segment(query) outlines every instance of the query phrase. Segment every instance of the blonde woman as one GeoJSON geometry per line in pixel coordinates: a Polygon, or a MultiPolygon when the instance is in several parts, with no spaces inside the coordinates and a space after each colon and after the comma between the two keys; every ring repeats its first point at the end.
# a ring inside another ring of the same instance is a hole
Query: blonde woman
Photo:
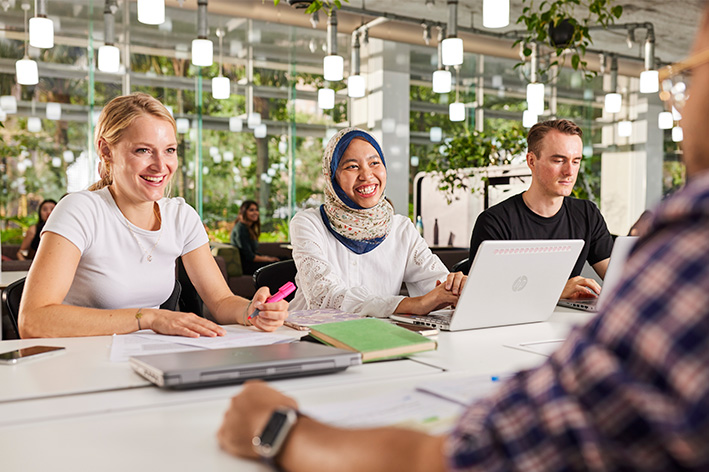
{"type": "Polygon", "coordinates": [[[188,275],[218,324],[253,324],[260,329],[270,332],[280,326],[287,315],[287,302],[264,303],[269,294],[267,289],[258,291],[251,302],[231,293],[210,252],[207,235],[197,213],[181,198],[165,198],[166,191],[178,164],[175,120],[160,102],[147,94],[136,93],[115,98],[104,107],[95,130],[95,146],[100,158],[100,180],[88,190],[70,194],[60,201],[44,228],[38,252],[27,279],[22,299],[19,320],[21,337],[55,337],[101,335],[132,332],[148,328],[159,333],[192,337],[224,335],[224,329],[217,324],[191,313],[176,312],[157,308],[171,295],[175,281],[175,259],[181,256],[188,275]],[[260,316],[248,320],[247,313],[254,309],[261,309],[260,316]]]}

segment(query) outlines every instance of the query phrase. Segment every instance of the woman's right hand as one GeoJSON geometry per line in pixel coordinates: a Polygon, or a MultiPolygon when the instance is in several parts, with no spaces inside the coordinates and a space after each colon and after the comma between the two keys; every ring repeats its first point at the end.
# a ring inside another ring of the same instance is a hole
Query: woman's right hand
{"type": "Polygon", "coordinates": [[[220,326],[208,320],[191,313],[177,312],[160,309],[142,309],[143,316],[140,319],[142,328],[149,328],[159,334],[174,335],[196,338],[202,336],[212,337],[225,335],[226,331],[220,326]]]}

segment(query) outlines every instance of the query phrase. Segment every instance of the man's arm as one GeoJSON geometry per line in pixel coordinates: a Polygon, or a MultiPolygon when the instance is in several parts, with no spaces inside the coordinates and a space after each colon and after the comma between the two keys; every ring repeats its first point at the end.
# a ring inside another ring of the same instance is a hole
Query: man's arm
{"type": "Polygon", "coordinates": [[[604,280],[605,276],[608,266],[610,259],[611,258],[607,258],[594,264],[592,266],[596,273],[604,280]]]}

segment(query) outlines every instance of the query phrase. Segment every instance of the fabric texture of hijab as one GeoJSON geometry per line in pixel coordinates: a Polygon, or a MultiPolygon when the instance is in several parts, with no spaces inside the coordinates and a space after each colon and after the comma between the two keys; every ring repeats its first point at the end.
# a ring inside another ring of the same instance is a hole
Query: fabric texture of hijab
{"type": "Polygon", "coordinates": [[[391,205],[384,197],[383,192],[379,202],[371,208],[363,208],[350,199],[336,181],[336,171],[341,159],[352,140],[357,138],[366,140],[373,146],[379,155],[385,168],[386,164],[380,146],[370,134],[362,130],[351,127],[340,131],[331,138],[324,152],[322,166],[323,173],[326,179],[325,192],[325,203],[319,208],[324,223],[333,236],[350,250],[358,254],[363,254],[372,250],[384,241],[390,231],[393,214],[393,209],[391,205]]]}

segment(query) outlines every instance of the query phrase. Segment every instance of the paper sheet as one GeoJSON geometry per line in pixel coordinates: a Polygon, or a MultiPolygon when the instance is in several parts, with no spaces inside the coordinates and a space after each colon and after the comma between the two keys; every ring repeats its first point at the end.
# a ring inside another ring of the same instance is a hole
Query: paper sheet
{"type": "Polygon", "coordinates": [[[276,332],[268,333],[237,325],[222,326],[226,331],[226,335],[212,338],[208,337],[192,338],[156,334],[150,330],[143,330],[136,333],[125,335],[114,335],[111,350],[110,358],[112,362],[121,362],[128,361],[129,357],[134,356],[182,351],[198,349],[216,349],[234,347],[242,347],[258,345],[266,345],[296,341],[306,333],[280,328],[276,332]]]}
{"type": "Polygon", "coordinates": [[[546,340],[529,342],[525,342],[517,344],[507,344],[503,346],[532,353],[548,357],[562,345],[565,339],[553,339],[551,340],[546,340]]]}
{"type": "Polygon", "coordinates": [[[454,402],[462,406],[467,406],[475,400],[490,394],[499,386],[499,381],[511,376],[511,374],[504,374],[496,376],[466,376],[455,378],[448,378],[444,380],[438,380],[418,386],[417,390],[454,402]]]}
{"type": "Polygon", "coordinates": [[[422,392],[407,390],[377,395],[359,400],[301,407],[304,413],[320,421],[346,428],[363,428],[385,426],[396,426],[419,430],[432,434],[441,434],[451,430],[464,407],[457,404],[422,392]]]}

